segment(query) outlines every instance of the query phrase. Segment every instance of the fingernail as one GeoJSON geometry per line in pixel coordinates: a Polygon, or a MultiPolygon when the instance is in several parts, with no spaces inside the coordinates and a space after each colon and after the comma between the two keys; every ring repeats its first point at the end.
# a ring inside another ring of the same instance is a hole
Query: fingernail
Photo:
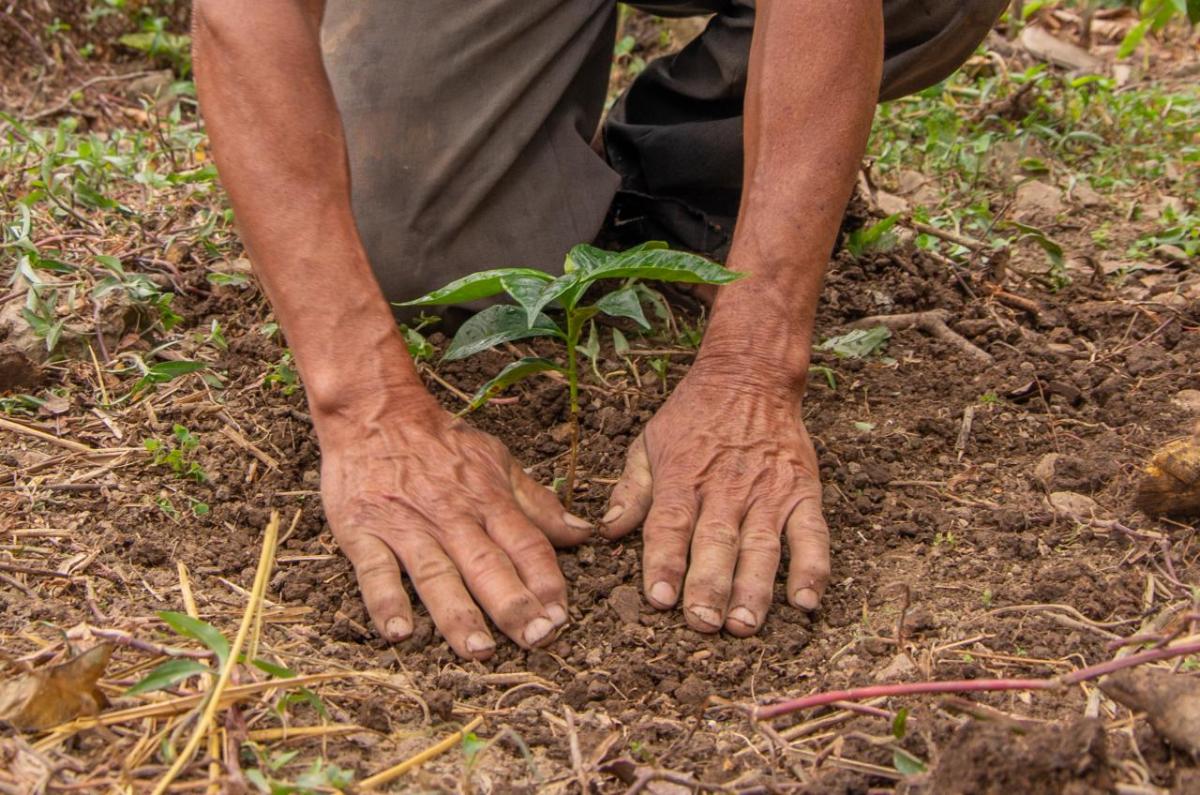
{"type": "Polygon", "coordinates": [[[491,651],[496,647],[494,641],[488,634],[481,632],[474,632],[469,635],[466,640],[466,647],[468,651],[473,654],[491,651]]]}
{"type": "Polygon", "coordinates": [[[387,639],[394,642],[403,641],[411,635],[412,629],[410,622],[401,617],[397,616],[387,620],[385,626],[385,632],[387,639]]]}
{"type": "Polygon", "coordinates": [[[539,617],[530,622],[523,633],[524,639],[529,646],[535,646],[549,636],[555,630],[555,625],[548,619],[539,617]]]}
{"type": "Polygon", "coordinates": [[[705,626],[714,630],[719,629],[723,622],[721,615],[718,611],[710,607],[702,605],[694,605],[687,608],[689,613],[698,621],[705,626]]]}
{"type": "Polygon", "coordinates": [[[546,612],[555,627],[560,627],[567,623],[568,619],[568,615],[566,609],[561,605],[555,603],[546,606],[546,612]]]}
{"type": "Polygon", "coordinates": [[[741,624],[751,629],[758,627],[758,619],[749,609],[743,606],[739,606],[730,611],[728,618],[741,624]]]}
{"type": "Polygon", "coordinates": [[[617,505],[612,505],[601,519],[601,524],[607,524],[613,522],[621,516],[625,510],[623,506],[617,505]]]}
{"type": "Polygon", "coordinates": [[[657,605],[666,608],[674,605],[677,597],[675,588],[664,581],[658,581],[652,585],[648,595],[651,601],[657,605]]]}
{"type": "Polygon", "coordinates": [[[564,522],[570,527],[577,530],[589,530],[593,529],[590,522],[569,512],[564,512],[564,522]]]}
{"type": "Polygon", "coordinates": [[[820,598],[816,591],[806,588],[797,591],[794,596],[795,604],[801,608],[809,611],[814,610],[819,606],[820,598]]]}

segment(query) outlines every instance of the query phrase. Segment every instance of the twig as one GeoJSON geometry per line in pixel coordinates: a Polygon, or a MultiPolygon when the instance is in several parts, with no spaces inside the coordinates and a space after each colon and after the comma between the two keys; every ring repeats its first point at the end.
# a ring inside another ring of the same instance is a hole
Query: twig
{"type": "Polygon", "coordinates": [[[262,550],[250,596],[227,660],[216,682],[209,691],[205,708],[185,746],[171,766],[155,785],[151,795],[163,795],[177,776],[191,761],[221,705],[221,695],[228,685],[238,658],[248,635],[253,618],[260,608],[272,567],[280,521],[279,511],[274,511],[264,534],[262,550]]]}
{"type": "Polygon", "coordinates": [[[447,751],[459,743],[466,734],[472,731],[483,722],[483,716],[476,716],[461,729],[445,738],[436,744],[401,762],[394,766],[386,769],[363,780],[358,785],[359,790],[370,790],[392,781],[413,769],[447,751]]]}
{"type": "Polygon", "coordinates": [[[867,317],[850,324],[851,329],[872,327],[882,325],[893,331],[915,328],[931,336],[956,348],[960,351],[984,363],[990,364],[994,361],[991,355],[951,329],[945,322],[949,314],[946,310],[936,309],[921,312],[867,317]]]}
{"type": "Polygon", "coordinates": [[[840,701],[857,701],[870,698],[937,693],[955,694],[967,692],[1020,690],[1024,691],[1056,689],[1101,677],[1119,670],[1141,664],[1193,654],[1200,652],[1200,640],[1193,640],[1183,644],[1151,650],[1079,669],[1073,672],[1049,679],[998,679],[931,681],[872,686],[821,693],[768,705],[760,705],[751,709],[753,720],[767,720],[797,711],[831,704],[840,701]]]}

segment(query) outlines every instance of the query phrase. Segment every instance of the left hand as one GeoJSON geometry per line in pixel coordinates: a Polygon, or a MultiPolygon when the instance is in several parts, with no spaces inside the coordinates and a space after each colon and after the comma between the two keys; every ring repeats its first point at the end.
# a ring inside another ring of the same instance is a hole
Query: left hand
{"type": "Polygon", "coordinates": [[[713,634],[723,628],[740,638],[754,634],[765,623],[781,554],[780,534],[786,532],[790,552],[788,600],[804,610],[816,609],[829,577],[829,536],[822,512],[816,453],[801,418],[802,385],[784,385],[749,373],[770,371],[770,367],[756,369],[739,357],[705,357],[704,353],[630,448],[622,477],[614,489],[600,532],[609,539],[622,537],[644,522],[643,588],[649,602],[662,611],[674,606],[682,589],[686,622],[694,629],[713,634]]]}

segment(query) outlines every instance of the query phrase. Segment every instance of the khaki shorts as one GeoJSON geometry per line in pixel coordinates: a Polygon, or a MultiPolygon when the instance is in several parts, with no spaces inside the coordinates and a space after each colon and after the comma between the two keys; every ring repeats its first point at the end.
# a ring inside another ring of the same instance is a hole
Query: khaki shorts
{"type": "MultiPolygon", "coordinates": [[[[754,0],[664,0],[632,4],[663,16],[713,15],[703,33],[677,54],[651,62],[604,120],[605,158],[590,148],[605,104],[615,34],[616,8],[614,0],[461,0],[439,4],[409,0],[330,0],[323,26],[323,50],[348,137],[356,221],[381,286],[390,300],[409,299],[467,273],[491,267],[532,266],[557,272],[570,246],[595,239],[612,212],[654,217],[646,232],[700,252],[718,251],[728,240],[740,194],[742,165],[742,105],[754,15],[754,0]]],[[[1008,0],[883,0],[886,41],[881,100],[914,92],[944,79],[969,57],[1006,6],[1008,0]]]]}

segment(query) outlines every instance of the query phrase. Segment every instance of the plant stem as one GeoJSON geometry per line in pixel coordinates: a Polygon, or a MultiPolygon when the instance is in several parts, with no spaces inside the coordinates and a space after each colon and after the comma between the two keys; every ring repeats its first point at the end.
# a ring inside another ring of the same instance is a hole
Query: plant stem
{"type": "Polygon", "coordinates": [[[881,697],[936,693],[958,693],[976,691],[1033,690],[1055,689],[1100,677],[1135,665],[1187,655],[1200,653],[1200,640],[1193,640],[1187,643],[1147,651],[1083,668],[1062,676],[1048,679],[992,679],[945,681],[932,681],[871,686],[846,690],[825,692],[753,708],[752,713],[753,720],[766,720],[797,711],[827,705],[837,701],[855,701],[881,697]]]}
{"type": "Polygon", "coordinates": [[[578,359],[577,348],[581,325],[579,316],[572,308],[567,311],[567,378],[569,390],[569,410],[571,431],[568,464],[564,485],[563,505],[567,510],[571,509],[575,484],[580,434],[579,419],[578,376],[578,359]]]}

